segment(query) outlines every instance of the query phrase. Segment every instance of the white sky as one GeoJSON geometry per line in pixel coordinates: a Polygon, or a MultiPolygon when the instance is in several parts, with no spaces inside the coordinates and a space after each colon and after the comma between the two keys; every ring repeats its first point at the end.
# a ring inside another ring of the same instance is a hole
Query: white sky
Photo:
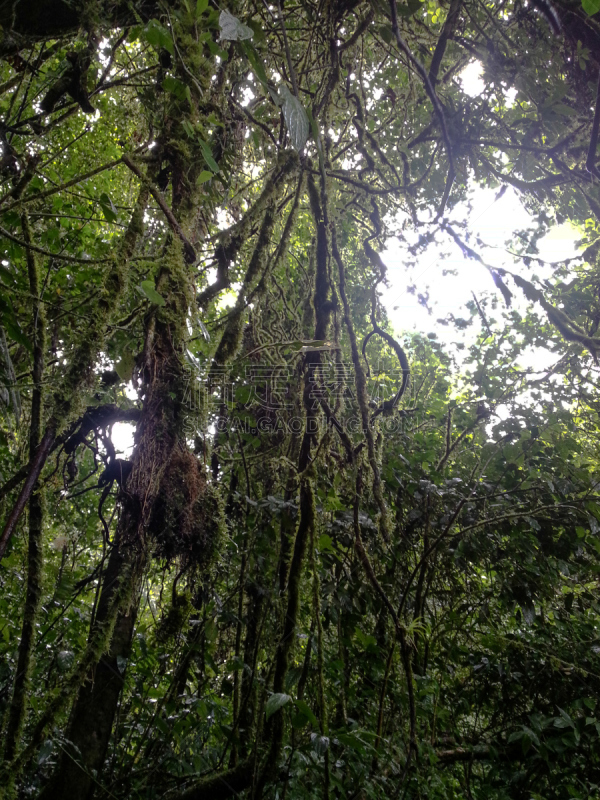
{"type": "MultiPolygon", "coordinates": [[[[497,293],[500,303],[504,302],[489,273],[482,265],[465,257],[449,235],[443,233],[438,237],[443,246],[431,245],[422,257],[422,264],[410,270],[405,268],[405,244],[395,239],[390,240],[382,257],[388,268],[389,289],[385,290],[382,299],[396,333],[404,331],[435,332],[444,340],[453,329],[449,326],[441,326],[436,320],[452,313],[458,317],[470,317],[464,305],[472,299],[472,291],[480,298],[485,293],[497,293]],[[413,282],[420,293],[429,292],[429,304],[434,312],[430,314],[406,288],[413,282]],[[450,251],[450,255],[444,258],[443,251],[450,251]],[[446,274],[449,270],[456,271],[456,275],[446,274]]],[[[516,230],[522,230],[532,225],[532,219],[521,204],[515,191],[510,188],[499,200],[495,200],[497,190],[477,189],[473,207],[481,210],[470,215],[469,230],[473,235],[468,243],[490,266],[503,267],[519,273],[523,267],[506,251],[508,241],[516,230]],[[486,244],[497,249],[480,248],[475,242],[475,236],[479,236],[486,244]]],[[[576,242],[582,234],[566,224],[552,230],[550,234],[538,242],[539,258],[549,262],[557,262],[577,255],[576,242]]],[[[513,304],[520,307],[518,290],[513,296],[513,304]]],[[[465,231],[454,228],[464,242],[465,231]]],[[[541,276],[543,269],[536,265],[535,273],[541,276]]],[[[459,219],[460,213],[454,212],[452,218],[459,219]]],[[[528,269],[523,275],[530,277],[532,273],[528,269]]]]}
{"type": "MultiPolygon", "coordinates": [[[[382,294],[382,300],[396,334],[412,331],[436,333],[443,342],[472,342],[479,333],[482,323],[478,320],[469,328],[462,332],[451,326],[443,326],[436,321],[450,314],[468,319],[471,315],[464,305],[476,294],[479,301],[484,293],[496,294],[500,305],[505,304],[488,271],[475,261],[465,258],[459,248],[445,232],[436,237],[441,245],[432,244],[421,258],[421,264],[408,272],[405,267],[405,245],[396,239],[389,240],[387,248],[382,257],[388,268],[389,288],[382,294]],[[432,314],[420,303],[416,294],[410,294],[407,290],[409,283],[416,284],[417,293],[428,294],[432,314]],[[448,270],[457,271],[456,276],[445,274],[448,270]],[[443,251],[451,254],[444,258],[443,251]]],[[[472,235],[468,243],[489,265],[520,273],[523,269],[522,262],[512,257],[506,250],[515,231],[532,227],[535,222],[523,207],[516,191],[510,188],[496,201],[498,190],[475,188],[472,194],[471,212],[467,206],[454,210],[450,221],[468,219],[468,230],[472,235]],[[475,243],[477,235],[488,245],[497,249],[481,248],[475,243]]],[[[577,255],[576,242],[582,234],[566,223],[556,227],[538,243],[539,258],[549,262],[558,262],[577,255]]],[[[485,90],[481,64],[474,60],[463,71],[460,78],[463,91],[470,96],[478,96],[485,90]]],[[[556,359],[555,355],[539,348],[521,365],[543,369],[556,359]]],[[[527,305],[518,289],[513,295],[513,306],[523,310],[527,305]]],[[[506,105],[512,105],[517,91],[508,85],[504,90],[506,105]]],[[[548,277],[552,269],[536,265],[535,275],[548,277]]],[[[466,242],[465,231],[454,227],[456,233],[466,242]]],[[[524,277],[531,278],[531,270],[525,270],[524,277]]]]}

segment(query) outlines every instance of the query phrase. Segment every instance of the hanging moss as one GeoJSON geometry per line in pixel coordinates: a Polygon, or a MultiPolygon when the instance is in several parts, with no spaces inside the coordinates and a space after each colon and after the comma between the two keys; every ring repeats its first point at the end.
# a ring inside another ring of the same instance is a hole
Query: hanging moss
{"type": "Polygon", "coordinates": [[[156,544],[155,555],[170,562],[178,557],[186,564],[201,568],[207,566],[218,545],[224,529],[224,514],[221,498],[216,488],[208,483],[202,464],[192,453],[186,450],[177,450],[173,455],[164,474],[148,527],[149,533],[156,544]]]}
{"type": "Polygon", "coordinates": [[[172,599],[167,610],[163,615],[159,621],[155,633],[155,638],[158,643],[165,645],[172,639],[177,636],[182,629],[190,615],[194,611],[194,607],[191,601],[191,597],[188,591],[178,594],[174,586],[172,599]]]}

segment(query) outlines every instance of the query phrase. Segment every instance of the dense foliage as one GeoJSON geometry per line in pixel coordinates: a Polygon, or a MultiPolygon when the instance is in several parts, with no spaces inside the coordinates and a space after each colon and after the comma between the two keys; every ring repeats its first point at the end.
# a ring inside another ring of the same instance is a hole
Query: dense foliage
{"type": "Polygon", "coordinates": [[[552,798],[600,796],[600,718],[598,410],[600,196],[595,164],[598,127],[593,121],[600,56],[600,18],[595,0],[544,2],[477,0],[301,0],[278,4],[239,0],[229,8],[204,0],[75,3],[41,0],[0,6],[0,512],[0,624],[1,798],[142,798],[552,798]],[[471,268],[490,273],[490,292],[447,318],[447,341],[424,335],[393,336],[381,299],[388,283],[381,253],[392,235],[399,241],[409,286],[424,291],[411,268],[435,242],[458,244],[471,268]],[[488,266],[484,249],[468,235],[465,208],[474,186],[516,190],[536,223],[514,235],[512,269],[488,266]],[[582,257],[550,267],[541,263],[536,242],[565,219],[580,230],[582,257]],[[524,354],[542,345],[556,354],[553,366],[538,372],[522,366],[524,354]],[[480,61],[485,88],[477,97],[464,93],[461,72],[480,61]],[[132,454],[117,452],[118,430],[135,428],[132,454]],[[458,328],[482,329],[456,359],[458,328]]]}

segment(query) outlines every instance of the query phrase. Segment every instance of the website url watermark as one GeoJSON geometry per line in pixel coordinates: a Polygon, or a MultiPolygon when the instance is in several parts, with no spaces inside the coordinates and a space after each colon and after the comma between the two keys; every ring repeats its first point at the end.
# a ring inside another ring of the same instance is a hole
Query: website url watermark
{"type": "MultiPolygon", "coordinates": [[[[215,432],[238,431],[251,434],[322,434],[328,426],[342,428],[349,435],[364,433],[364,424],[356,398],[352,365],[336,361],[321,361],[307,370],[307,385],[294,367],[287,364],[247,365],[241,373],[230,368],[212,365],[197,369],[189,368],[183,404],[192,412],[203,412],[211,417],[215,432]],[[306,417],[298,408],[308,400],[316,410],[326,407],[329,411],[306,417]]],[[[367,398],[370,416],[387,404],[386,412],[377,414],[379,430],[386,433],[407,432],[428,425],[419,417],[410,384],[406,387],[399,405],[393,404],[405,377],[402,369],[374,369],[367,381],[367,398]]]]}

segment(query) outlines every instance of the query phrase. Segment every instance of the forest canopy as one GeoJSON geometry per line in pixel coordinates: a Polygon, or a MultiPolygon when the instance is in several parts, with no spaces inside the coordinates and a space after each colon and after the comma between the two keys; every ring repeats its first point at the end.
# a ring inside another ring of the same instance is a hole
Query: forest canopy
{"type": "Polygon", "coordinates": [[[597,143],[600,124],[600,0],[276,0],[131,0],[3,1],[0,19],[0,798],[222,800],[465,798],[600,798],[600,498],[599,494],[600,202],[597,143]],[[442,318],[443,336],[390,324],[385,249],[394,241],[404,286],[429,305],[421,271],[434,246],[459,248],[465,266],[489,276],[489,288],[442,318]],[[532,224],[513,232],[502,267],[469,228],[469,204],[483,188],[499,200],[508,190],[529,213],[532,224]],[[575,257],[547,263],[538,243],[559,225],[568,225],[578,239],[575,257]],[[467,92],[463,75],[471,67],[481,72],[481,92],[467,92]],[[530,366],[544,349],[544,367],[530,366]]]}

